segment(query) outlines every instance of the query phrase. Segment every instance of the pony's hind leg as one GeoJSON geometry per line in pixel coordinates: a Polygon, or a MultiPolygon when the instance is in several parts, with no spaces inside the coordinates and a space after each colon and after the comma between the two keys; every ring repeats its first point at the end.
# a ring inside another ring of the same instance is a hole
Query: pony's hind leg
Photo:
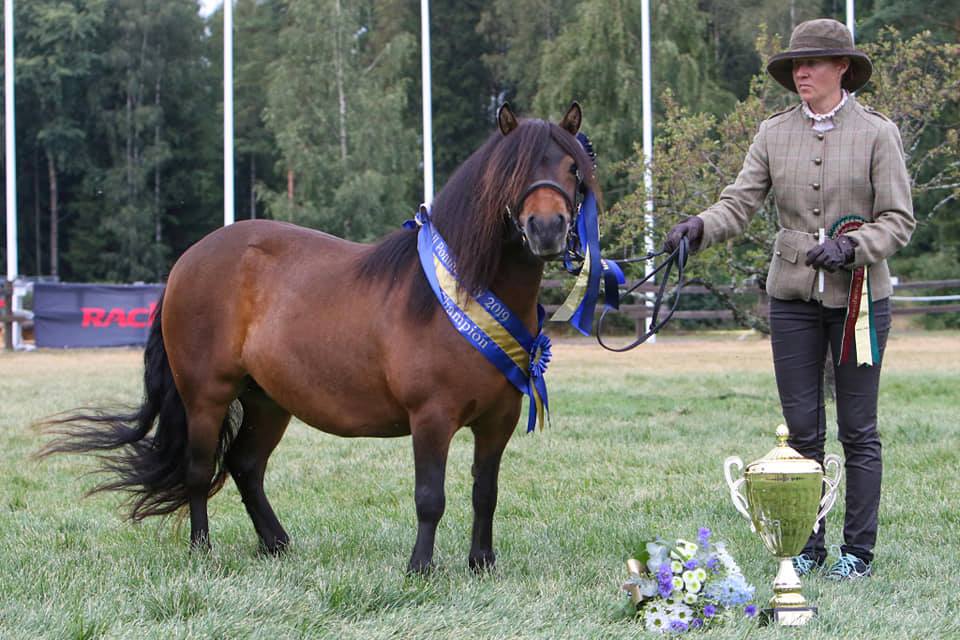
{"type": "Polygon", "coordinates": [[[205,378],[198,376],[181,375],[182,394],[187,418],[187,437],[185,487],[191,522],[191,548],[210,549],[210,540],[207,507],[208,499],[222,487],[226,473],[224,462],[233,434],[233,423],[227,416],[230,405],[236,399],[240,381],[233,382],[222,379],[204,384],[205,378]]]}
{"type": "Polygon", "coordinates": [[[209,497],[222,483],[222,473],[218,468],[218,454],[222,432],[225,427],[224,420],[229,404],[209,404],[205,403],[187,407],[188,426],[187,469],[185,477],[185,486],[191,521],[191,549],[210,549],[210,540],[207,506],[209,497]]]}
{"type": "Polygon", "coordinates": [[[244,414],[240,429],[225,460],[264,549],[271,554],[279,554],[289,543],[289,538],[275,514],[265,495],[263,484],[268,458],[281,439],[292,415],[280,407],[257,387],[253,387],[240,396],[244,414]]]}
{"type": "Polygon", "coordinates": [[[496,558],[493,548],[493,518],[497,503],[498,489],[498,478],[502,454],[514,430],[518,416],[514,415],[509,418],[490,421],[473,427],[475,442],[474,462],[472,469],[474,480],[472,496],[474,512],[471,546],[468,559],[470,568],[477,572],[494,568],[496,558]]]}

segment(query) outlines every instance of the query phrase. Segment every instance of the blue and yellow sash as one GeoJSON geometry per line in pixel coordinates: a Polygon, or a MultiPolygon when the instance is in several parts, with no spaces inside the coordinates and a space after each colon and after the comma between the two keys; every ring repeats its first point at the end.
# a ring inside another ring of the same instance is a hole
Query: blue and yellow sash
{"type": "Polygon", "coordinates": [[[418,226],[418,253],[423,270],[434,293],[455,329],[518,389],[530,398],[527,431],[533,431],[538,423],[541,428],[549,411],[547,392],[544,375],[551,357],[550,340],[542,331],[544,311],[538,304],[538,332],[535,338],[510,309],[489,289],[476,296],[460,296],[457,291],[456,262],[446,243],[432,225],[425,209],[421,209],[416,219],[418,226]]]}

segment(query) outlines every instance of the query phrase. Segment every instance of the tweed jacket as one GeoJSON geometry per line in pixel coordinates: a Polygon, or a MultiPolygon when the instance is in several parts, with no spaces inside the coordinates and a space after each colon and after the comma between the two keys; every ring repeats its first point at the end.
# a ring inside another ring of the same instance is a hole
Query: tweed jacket
{"type": "Polygon", "coordinates": [[[906,169],[901,139],[896,125],[882,115],[862,105],[852,95],[834,117],[834,129],[820,133],[812,128],[812,121],[804,115],[799,105],[762,121],[735,182],[723,190],[717,203],[700,213],[704,226],[700,250],[741,233],[773,188],[780,229],[776,237],[765,287],[770,296],[787,300],[821,300],[826,307],[845,308],[853,267],[867,264],[873,301],[891,296],[892,288],[886,259],[908,243],[915,225],[910,180],[906,169]],[[816,270],[804,264],[807,251],[817,244],[819,228],[829,230],[836,221],[847,215],[859,215],[869,222],[848,234],[856,243],[854,263],[833,273],[825,273],[824,294],[818,292],[816,270]]]}

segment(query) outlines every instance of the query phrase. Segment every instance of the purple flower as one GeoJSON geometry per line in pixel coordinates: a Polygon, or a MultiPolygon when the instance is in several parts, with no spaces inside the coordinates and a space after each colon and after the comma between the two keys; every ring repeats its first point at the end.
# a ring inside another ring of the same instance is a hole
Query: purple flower
{"type": "Polygon", "coordinates": [[[704,546],[708,543],[711,533],[710,529],[705,527],[701,527],[698,532],[698,541],[701,546],[704,546]]]}
{"type": "Polygon", "coordinates": [[[661,582],[664,581],[668,581],[672,580],[672,571],[671,566],[668,562],[663,562],[660,566],[658,570],[658,578],[661,582]]]}
{"type": "Polygon", "coordinates": [[[671,621],[670,626],[670,630],[677,632],[686,632],[690,626],[688,624],[681,621],[681,620],[676,619],[671,621]]]}
{"type": "Polygon", "coordinates": [[[757,609],[756,605],[751,604],[744,607],[744,612],[747,617],[754,617],[757,613],[757,609]]]}
{"type": "Polygon", "coordinates": [[[702,619],[698,618],[694,618],[691,620],[690,627],[693,628],[698,628],[702,627],[704,623],[702,619]]]}
{"type": "Polygon", "coordinates": [[[716,607],[712,604],[707,604],[704,608],[703,614],[705,618],[710,618],[714,616],[716,612],[716,607]]]}
{"type": "Polygon", "coordinates": [[[658,587],[658,591],[661,597],[666,598],[670,596],[673,590],[672,571],[669,563],[662,563],[657,573],[658,587]]]}
{"type": "Polygon", "coordinates": [[[719,570],[718,568],[719,564],[719,559],[715,557],[711,557],[706,564],[707,568],[715,572],[719,570]]]}
{"type": "Polygon", "coordinates": [[[690,559],[684,563],[684,567],[688,570],[692,570],[696,568],[698,565],[698,563],[696,559],[690,559]]]}

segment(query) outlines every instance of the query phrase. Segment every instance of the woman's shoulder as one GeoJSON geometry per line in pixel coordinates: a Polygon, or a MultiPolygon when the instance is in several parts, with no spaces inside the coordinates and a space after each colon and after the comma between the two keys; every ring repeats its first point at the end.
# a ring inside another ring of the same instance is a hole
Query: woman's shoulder
{"type": "Polygon", "coordinates": [[[800,105],[795,105],[775,113],[762,120],[759,126],[759,133],[762,134],[771,129],[790,122],[797,112],[799,114],[800,105]]]}
{"type": "Polygon", "coordinates": [[[870,105],[857,101],[853,104],[857,107],[862,119],[877,129],[890,132],[894,131],[898,131],[897,125],[888,117],[870,105]]]}

